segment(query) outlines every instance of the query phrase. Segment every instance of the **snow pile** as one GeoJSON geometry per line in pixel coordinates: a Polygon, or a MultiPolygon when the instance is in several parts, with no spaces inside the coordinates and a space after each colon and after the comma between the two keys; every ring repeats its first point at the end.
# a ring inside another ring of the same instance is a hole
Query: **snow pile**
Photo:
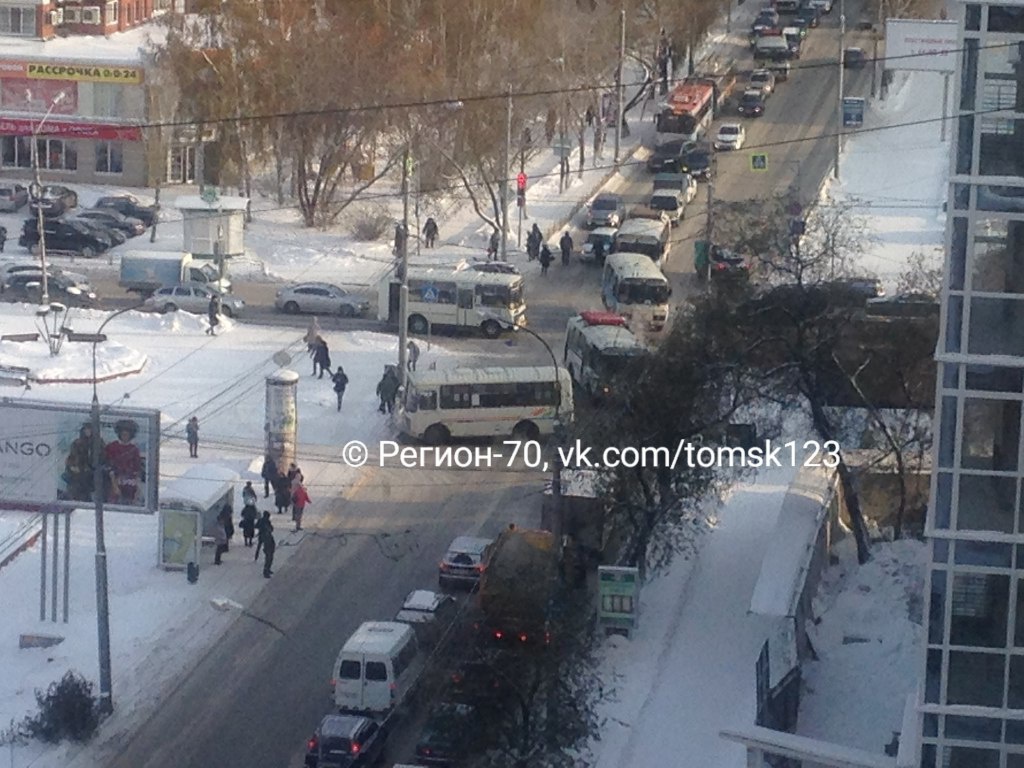
{"type": "Polygon", "coordinates": [[[877,753],[900,731],[906,697],[916,689],[924,636],[921,624],[927,545],[911,539],[873,545],[871,561],[859,567],[851,537],[836,547],[841,562],[825,572],[815,606],[820,622],[810,630],[810,638],[820,660],[805,663],[798,733],[877,753]]]}

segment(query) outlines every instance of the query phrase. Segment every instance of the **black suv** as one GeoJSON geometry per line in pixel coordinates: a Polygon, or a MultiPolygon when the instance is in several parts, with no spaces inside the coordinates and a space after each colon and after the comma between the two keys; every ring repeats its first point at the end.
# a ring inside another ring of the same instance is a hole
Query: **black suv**
{"type": "Polygon", "coordinates": [[[713,154],[710,146],[700,144],[692,145],[683,155],[680,171],[688,174],[700,181],[709,181],[712,175],[712,162],[713,154]]]}
{"type": "Polygon", "coordinates": [[[674,140],[657,147],[647,161],[647,170],[654,173],[667,173],[678,174],[683,170],[682,166],[686,153],[694,147],[694,142],[685,140],[674,140]]]}
{"type": "Polygon", "coordinates": [[[751,89],[744,92],[740,98],[737,107],[738,113],[746,117],[759,117],[763,116],[765,108],[765,100],[763,91],[751,89]]]}
{"type": "Polygon", "coordinates": [[[382,759],[386,740],[386,735],[382,727],[369,718],[351,715],[326,715],[308,741],[305,762],[306,768],[361,768],[374,765],[382,759]]]}
{"type": "MultiPolygon", "coordinates": [[[[74,252],[82,258],[92,258],[112,247],[113,242],[109,235],[91,228],[80,221],[44,220],[44,232],[48,249],[74,252]]],[[[37,219],[26,219],[19,240],[19,245],[32,250],[40,243],[37,219]]]]}
{"type": "Polygon", "coordinates": [[[155,205],[144,205],[132,195],[104,196],[98,200],[94,208],[103,209],[112,209],[126,216],[141,220],[146,227],[152,226],[157,219],[159,206],[155,205]]]}
{"type": "Polygon", "coordinates": [[[39,198],[30,202],[29,207],[30,213],[37,215],[40,209],[45,217],[58,217],[78,205],[77,193],[67,187],[55,185],[44,186],[39,198]]]}
{"type": "MultiPolygon", "coordinates": [[[[81,290],[71,278],[48,272],[47,289],[50,300],[61,303],[67,306],[90,308],[96,307],[98,302],[95,292],[81,290]]],[[[39,302],[41,296],[41,272],[20,272],[9,277],[3,291],[4,300],[11,301],[39,302]]]]}

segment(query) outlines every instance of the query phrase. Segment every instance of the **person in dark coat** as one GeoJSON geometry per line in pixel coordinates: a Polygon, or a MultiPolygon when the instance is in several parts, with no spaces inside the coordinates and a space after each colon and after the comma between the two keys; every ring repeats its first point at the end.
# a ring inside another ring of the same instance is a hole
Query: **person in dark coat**
{"type": "Polygon", "coordinates": [[[397,223],[395,228],[394,243],[394,255],[401,255],[406,241],[406,235],[405,226],[401,223],[397,223]]]}
{"type": "Polygon", "coordinates": [[[543,235],[538,225],[534,223],[528,235],[527,243],[528,259],[533,262],[539,258],[540,249],[543,242],[543,235]]]}
{"type": "Polygon", "coordinates": [[[264,511],[256,523],[257,545],[255,553],[254,560],[258,560],[268,535],[272,534],[273,530],[273,526],[270,517],[270,511],[264,511]]]}
{"type": "Polygon", "coordinates": [[[546,243],[544,243],[541,248],[539,258],[541,266],[541,274],[546,275],[553,259],[550,249],[546,243]]]}
{"type": "Polygon", "coordinates": [[[419,346],[412,340],[410,340],[407,345],[407,370],[415,373],[420,353],[419,346]]]}
{"type": "Polygon", "coordinates": [[[216,327],[219,325],[219,316],[221,312],[221,300],[219,294],[213,291],[208,307],[208,318],[209,326],[205,334],[215,336],[216,327]]]}
{"type": "Polygon", "coordinates": [[[268,454],[265,457],[261,470],[261,476],[264,481],[264,489],[265,493],[264,498],[269,498],[271,487],[278,475],[278,471],[275,460],[268,454]]]}
{"type": "Polygon", "coordinates": [[[216,548],[215,550],[214,565],[221,565],[221,559],[223,554],[228,552],[228,539],[224,522],[223,513],[217,518],[214,530],[214,540],[216,548]]]}
{"type": "Polygon", "coordinates": [[[274,484],[275,498],[275,504],[277,508],[277,513],[281,514],[290,507],[291,499],[291,482],[285,474],[279,474],[274,484]]]}
{"type": "Polygon", "coordinates": [[[7,231],[5,227],[0,226],[0,253],[4,253],[4,248],[7,237],[7,231]]]}
{"type": "Polygon", "coordinates": [[[500,244],[500,238],[498,230],[495,228],[490,237],[488,247],[488,260],[496,260],[498,259],[500,244]]]}
{"type": "Polygon", "coordinates": [[[240,525],[243,535],[244,545],[248,547],[252,546],[258,517],[258,512],[255,504],[247,504],[242,510],[240,517],[240,525]]]}
{"type": "Polygon", "coordinates": [[[225,504],[222,509],[219,518],[222,522],[224,526],[226,535],[229,542],[233,537],[235,530],[232,518],[233,516],[233,510],[230,504],[225,504]]]}
{"type": "Polygon", "coordinates": [[[313,360],[314,364],[314,374],[318,373],[316,368],[320,368],[318,378],[322,379],[325,371],[329,371],[332,365],[329,353],[329,348],[327,342],[321,337],[319,337],[314,352],[313,360]]]}
{"type": "Polygon", "coordinates": [[[562,262],[563,266],[569,266],[571,254],[574,243],[567,229],[560,239],[559,243],[561,251],[562,262]]]}
{"type": "Polygon", "coordinates": [[[199,424],[197,416],[193,416],[189,420],[186,426],[186,436],[191,458],[197,458],[198,445],[199,441],[199,424]]]}
{"type": "Polygon", "coordinates": [[[603,264],[605,259],[605,249],[604,242],[602,239],[598,239],[594,244],[593,251],[595,263],[599,265],[603,264]]]}
{"type": "Polygon", "coordinates": [[[399,387],[399,382],[396,374],[388,367],[377,386],[376,392],[380,398],[379,413],[393,413],[395,401],[399,387]]]}
{"type": "Polygon", "coordinates": [[[272,566],[276,549],[276,541],[273,535],[272,527],[264,534],[263,545],[263,549],[265,558],[264,563],[263,574],[264,578],[269,578],[273,575],[272,566]]]}
{"type": "Polygon", "coordinates": [[[434,248],[439,232],[439,228],[433,217],[429,217],[426,221],[424,227],[423,232],[425,239],[426,248],[434,248]]]}
{"type": "Polygon", "coordinates": [[[242,491],[242,496],[243,506],[247,506],[250,505],[255,506],[257,502],[257,494],[255,489],[252,485],[252,481],[247,481],[242,491]]]}
{"type": "Polygon", "coordinates": [[[332,375],[331,379],[333,383],[333,388],[337,398],[337,410],[340,412],[345,391],[349,380],[342,367],[339,365],[336,372],[332,375]]]}

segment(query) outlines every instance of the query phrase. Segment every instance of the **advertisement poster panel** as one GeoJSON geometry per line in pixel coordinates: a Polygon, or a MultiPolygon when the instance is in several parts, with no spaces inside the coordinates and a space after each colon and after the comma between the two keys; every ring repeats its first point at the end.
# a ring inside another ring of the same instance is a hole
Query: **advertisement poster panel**
{"type": "Polygon", "coordinates": [[[159,514],[160,524],[160,566],[166,569],[185,569],[189,562],[198,563],[201,543],[201,516],[198,512],[182,510],[162,509],[159,514]]]}
{"type": "Polygon", "coordinates": [[[927,71],[950,73],[955,72],[957,55],[959,49],[958,34],[958,25],[956,21],[908,19],[886,19],[885,32],[885,69],[927,71]]]}
{"type": "MultiPolygon", "coordinates": [[[[9,508],[35,509],[45,504],[85,507],[94,503],[94,446],[90,406],[22,400],[0,403],[0,505],[9,508]]],[[[159,411],[127,408],[105,408],[101,411],[99,455],[101,464],[102,494],[108,510],[153,514],[157,508],[159,431],[159,411]]]]}

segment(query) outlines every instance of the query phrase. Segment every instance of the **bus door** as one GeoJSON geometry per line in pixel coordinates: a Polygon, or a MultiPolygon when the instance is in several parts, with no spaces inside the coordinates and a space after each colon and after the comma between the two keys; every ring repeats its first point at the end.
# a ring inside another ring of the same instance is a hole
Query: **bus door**
{"type": "Polygon", "coordinates": [[[473,326],[478,325],[482,322],[483,318],[479,317],[474,307],[475,299],[475,289],[471,286],[467,288],[459,287],[457,291],[457,324],[461,326],[473,326]]]}
{"type": "Polygon", "coordinates": [[[389,283],[388,300],[388,309],[387,322],[397,324],[400,319],[400,307],[401,285],[395,282],[389,283]]]}

